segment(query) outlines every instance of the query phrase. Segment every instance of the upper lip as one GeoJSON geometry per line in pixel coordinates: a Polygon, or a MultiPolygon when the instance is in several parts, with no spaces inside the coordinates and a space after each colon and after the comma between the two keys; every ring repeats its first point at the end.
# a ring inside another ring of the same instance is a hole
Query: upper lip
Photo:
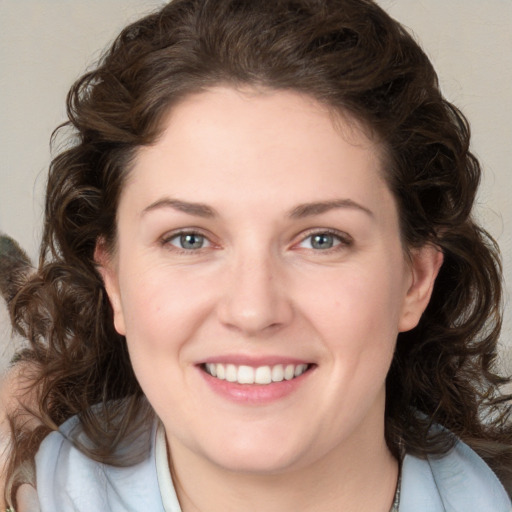
{"type": "Polygon", "coordinates": [[[238,366],[248,366],[256,368],[263,366],[274,366],[279,364],[286,365],[291,364],[295,365],[306,364],[312,364],[312,361],[304,359],[293,357],[273,355],[265,356],[250,356],[238,354],[228,354],[224,355],[212,356],[198,362],[198,365],[209,364],[232,364],[238,366]]]}

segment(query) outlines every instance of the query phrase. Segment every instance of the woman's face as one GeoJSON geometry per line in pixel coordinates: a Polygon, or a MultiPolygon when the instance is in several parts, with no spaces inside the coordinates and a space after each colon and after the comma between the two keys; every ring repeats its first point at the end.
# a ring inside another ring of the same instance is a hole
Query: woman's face
{"type": "Polygon", "coordinates": [[[414,327],[426,305],[441,256],[432,247],[417,251],[407,259],[401,242],[395,202],[383,178],[378,147],[359,130],[356,123],[337,118],[312,99],[290,92],[237,91],[227,88],[217,88],[188,98],[172,110],[161,138],[153,145],[140,150],[121,196],[118,213],[117,251],[110,259],[97,250],[114,310],[116,329],[126,337],[133,366],[141,386],[164,425],[173,457],[190,457],[228,469],[252,472],[279,472],[302,467],[355,446],[369,448],[384,445],[385,381],[398,332],[414,327]]]}

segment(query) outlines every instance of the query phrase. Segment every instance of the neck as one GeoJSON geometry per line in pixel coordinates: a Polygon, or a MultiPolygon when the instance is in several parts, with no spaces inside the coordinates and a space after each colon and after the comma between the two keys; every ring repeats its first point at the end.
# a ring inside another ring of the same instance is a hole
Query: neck
{"type": "Polygon", "coordinates": [[[240,510],[248,511],[285,512],[299,510],[306,512],[318,511],[373,512],[389,512],[393,502],[398,478],[398,463],[387,448],[382,420],[382,436],[376,436],[373,428],[365,429],[364,425],[348,440],[335,447],[324,456],[306,465],[269,474],[238,472],[223,468],[188,450],[177,442],[171,442],[172,459],[171,464],[173,480],[183,512],[236,512],[240,510]]]}

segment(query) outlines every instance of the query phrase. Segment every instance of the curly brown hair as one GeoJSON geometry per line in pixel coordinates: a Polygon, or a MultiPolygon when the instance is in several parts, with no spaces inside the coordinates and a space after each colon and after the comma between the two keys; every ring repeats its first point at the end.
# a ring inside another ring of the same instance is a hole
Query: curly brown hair
{"type": "Polygon", "coordinates": [[[86,448],[91,457],[115,464],[114,451],[120,440],[130,435],[151,412],[131,368],[125,341],[113,328],[112,311],[94,260],[95,243],[101,238],[113,249],[116,238],[116,207],[133,158],[140,147],[154,143],[161,131],[161,120],[174,105],[188,95],[216,86],[261,86],[275,90],[296,90],[358,120],[385,147],[387,180],[397,202],[404,245],[408,249],[430,243],[441,249],[445,258],[429,305],[416,329],[399,334],[395,356],[387,379],[386,440],[397,458],[402,450],[421,456],[447,452],[456,434],[483,455],[507,485],[511,483],[512,440],[510,398],[500,396],[499,387],[507,381],[495,372],[496,351],[501,321],[501,265],[495,241],[472,219],[471,211],[482,170],[469,149],[469,126],[462,114],[441,96],[435,71],[429,60],[410,34],[371,0],[176,0],[124,29],[95,68],[76,81],[66,100],[73,143],[52,161],[48,181],[43,239],[38,270],[10,303],[14,325],[31,343],[23,358],[30,360],[44,426],[37,431],[18,435],[10,472],[31,458],[41,438],[75,413],[94,445],[86,448]],[[432,434],[431,424],[442,424],[448,429],[432,434]]]}

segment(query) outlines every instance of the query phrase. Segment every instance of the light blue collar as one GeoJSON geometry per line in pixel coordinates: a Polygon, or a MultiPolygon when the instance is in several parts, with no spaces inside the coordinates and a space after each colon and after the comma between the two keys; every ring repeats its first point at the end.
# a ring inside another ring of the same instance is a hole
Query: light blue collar
{"type": "Polygon", "coordinates": [[[399,512],[512,512],[512,504],[504,488],[490,468],[485,463],[474,451],[461,441],[457,441],[454,447],[448,454],[437,457],[430,456],[425,460],[409,455],[405,456],[402,467],[402,473],[401,494],[399,512]]]}
{"type": "MultiPolygon", "coordinates": [[[[161,491],[157,476],[155,447],[156,424],[141,436],[141,442],[148,442],[148,455],[137,465],[125,467],[114,467],[94,462],[77,449],[66,437],[78,422],[77,418],[72,418],[61,427],[60,432],[54,432],[44,440],[36,457],[37,489],[42,512],[88,512],[92,511],[131,512],[146,510],[153,512],[178,511],[177,499],[170,508],[163,506],[161,491]]],[[[410,455],[405,456],[402,467],[399,512],[512,512],[512,506],[505,490],[493,472],[477,454],[461,441],[457,441],[453,449],[445,455],[438,457],[431,456],[423,460],[410,455]]],[[[169,485],[172,489],[172,482],[169,478],[169,485]]]]}

